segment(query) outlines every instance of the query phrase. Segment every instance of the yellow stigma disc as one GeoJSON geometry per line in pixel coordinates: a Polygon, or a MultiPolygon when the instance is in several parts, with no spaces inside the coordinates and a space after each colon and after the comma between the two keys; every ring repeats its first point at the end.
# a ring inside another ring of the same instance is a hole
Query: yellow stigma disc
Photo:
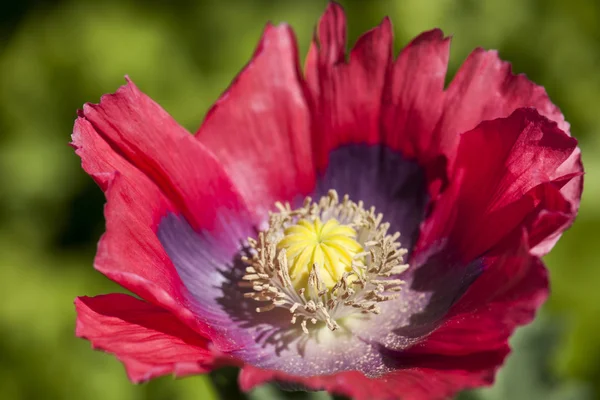
{"type": "Polygon", "coordinates": [[[300,220],[296,224],[285,229],[283,238],[277,245],[278,250],[285,249],[289,268],[289,273],[294,285],[298,289],[307,287],[308,277],[312,269],[313,264],[317,263],[321,280],[328,289],[332,288],[340,279],[345,272],[351,271],[352,261],[356,254],[360,253],[364,250],[356,240],[356,231],[350,226],[342,225],[335,219],[330,219],[324,224],[317,218],[312,222],[305,219],[300,220]]]}

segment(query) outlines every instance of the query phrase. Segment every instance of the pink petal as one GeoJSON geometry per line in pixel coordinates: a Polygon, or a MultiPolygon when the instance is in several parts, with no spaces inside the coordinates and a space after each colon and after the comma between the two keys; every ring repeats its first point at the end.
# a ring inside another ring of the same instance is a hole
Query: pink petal
{"type": "Polygon", "coordinates": [[[310,118],[304,94],[298,65],[296,40],[290,28],[285,25],[275,27],[268,25],[252,59],[209,112],[196,137],[220,159],[234,182],[252,209],[263,215],[278,201],[289,201],[300,195],[305,195],[313,189],[315,181],[310,140],[310,118]]]}
{"type": "Polygon", "coordinates": [[[563,233],[573,222],[578,212],[583,189],[583,168],[580,149],[578,147],[571,155],[555,172],[553,181],[538,189],[540,201],[538,205],[539,212],[532,215],[527,222],[529,230],[531,253],[541,257],[545,255],[551,250],[563,233]]]}
{"type": "Polygon", "coordinates": [[[550,100],[543,88],[528,80],[525,75],[513,75],[509,63],[500,60],[496,51],[475,50],[462,65],[447,90],[443,90],[448,58],[450,40],[444,37],[439,29],[422,34],[412,41],[400,54],[394,65],[391,81],[389,97],[385,102],[384,121],[386,141],[391,147],[400,149],[407,157],[416,157],[423,165],[440,155],[444,155],[452,166],[461,133],[473,129],[482,121],[508,116],[519,107],[535,107],[539,113],[558,124],[559,128],[568,133],[569,127],[560,111],[550,100]]]}
{"type": "Polygon", "coordinates": [[[134,167],[147,176],[173,203],[195,228],[201,227],[210,230],[217,229],[218,214],[220,209],[234,210],[242,214],[246,212],[244,204],[239,195],[233,188],[231,181],[212,154],[201,144],[194,140],[192,136],[150,98],[142,92],[129,80],[127,85],[122,86],[116,93],[103,96],[99,104],[85,104],[81,115],[110,147],[134,167]],[[219,204],[207,208],[206,200],[215,197],[219,198],[219,204]]]}
{"type": "MultiPolygon", "coordinates": [[[[431,179],[445,178],[447,165],[452,166],[460,134],[473,128],[482,121],[507,116],[520,107],[534,107],[541,114],[556,122],[562,130],[568,133],[569,126],[558,108],[551,103],[543,87],[534,84],[523,75],[514,75],[509,64],[500,60],[496,52],[477,49],[465,61],[448,88],[444,90],[450,42],[439,29],[423,33],[406,46],[394,62],[391,54],[392,42],[391,25],[387,19],[379,26],[363,35],[351,52],[350,59],[346,63],[346,20],[342,7],[332,1],[319,22],[316,37],[309,50],[306,65],[306,81],[312,98],[315,126],[313,137],[317,168],[320,172],[326,164],[329,151],[345,144],[360,143],[375,144],[380,142],[400,152],[409,159],[417,159],[431,179]],[[444,164],[440,157],[447,159],[448,163],[444,164]]],[[[430,189],[431,194],[435,195],[437,190],[430,189]]]]}
{"type": "Polygon", "coordinates": [[[535,107],[540,114],[557,123],[559,128],[565,132],[569,133],[569,125],[558,108],[551,102],[544,88],[533,83],[523,74],[516,75],[512,73],[510,64],[499,59],[496,51],[486,51],[482,49],[475,49],[460,68],[447,90],[443,113],[436,130],[433,134],[432,142],[437,143],[440,149],[452,159],[452,150],[456,148],[459,140],[459,134],[475,128],[480,122],[510,115],[516,109],[524,107],[535,107]]]}
{"type": "Polygon", "coordinates": [[[168,213],[184,214],[191,223],[208,230],[216,237],[225,237],[229,244],[240,238],[230,237],[231,226],[219,216],[220,210],[227,210],[228,215],[235,214],[250,230],[252,220],[247,215],[244,204],[216,160],[189,134],[175,123],[161,108],[130,83],[112,95],[104,96],[100,105],[86,105],[83,114],[74,124],[73,144],[82,160],[82,166],[99,184],[106,193],[107,203],[105,209],[106,231],[99,244],[94,267],[108,277],[146,300],[172,312],[182,321],[206,337],[210,337],[223,352],[236,346],[230,338],[190,311],[189,294],[156,235],[158,224],[168,213]]]}
{"type": "Polygon", "coordinates": [[[112,353],[124,364],[130,380],[137,383],[159,376],[172,373],[178,376],[208,372],[211,368],[212,356],[208,348],[209,343],[183,324],[168,311],[124,294],[111,294],[94,297],[80,297],[75,300],[77,315],[76,335],[91,341],[93,347],[112,353]]]}
{"type": "Polygon", "coordinates": [[[391,76],[388,83],[388,90],[384,103],[383,116],[385,143],[392,148],[401,151],[408,159],[428,160],[433,158],[439,154],[437,139],[430,134],[434,132],[444,105],[444,85],[449,55],[450,39],[444,37],[441,30],[436,29],[423,33],[417,37],[402,50],[394,64],[391,76]]]}
{"type": "Polygon", "coordinates": [[[310,48],[306,63],[306,79],[313,101],[313,146],[317,170],[322,171],[327,165],[329,152],[343,144],[358,143],[376,144],[380,142],[380,127],[381,103],[392,54],[392,31],[390,22],[387,18],[377,27],[361,36],[351,52],[347,63],[345,59],[346,35],[346,22],[342,7],[332,1],[318,24],[317,35],[310,48]]]}
{"type": "Polygon", "coordinates": [[[516,327],[531,322],[537,310],[548,297],[548,281],[547,270],[539,259],[529,254],[528,237],[524,234],[510,237],[483,259],[486,269],[448,313],[446,322],[419,344],[407,351],[412,354],[430,354],[456,356],[506,349],[508,339],[516,327]]]}
{"type": "Polygon", "coordinates": [[[448,249],[464,260],[471,260],[480,256],[527,219],[534,211],[541,212],[536,207],[546,199],[539,194],[539,186],[563,179],[568,180],[577,175],[577,171],[561,170],[567,178],[558,178],[555,173],[576,149],[576,140],[565,134],[552,122],[542,117],[534,109],[519,109],[507,118],[484,122],[475,129],[462,135],[456,158],[455,168],[449,187],[437,204],[432,214],[423,227],[418,249],[423,249],[432,243],[448,240],[448,249]]]}

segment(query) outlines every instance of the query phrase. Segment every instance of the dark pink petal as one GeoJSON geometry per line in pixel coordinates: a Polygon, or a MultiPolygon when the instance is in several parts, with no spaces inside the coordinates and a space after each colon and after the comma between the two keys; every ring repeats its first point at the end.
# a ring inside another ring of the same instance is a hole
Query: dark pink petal
{"type": "Polygon", "coordinates": [[[569,133],[569,127],[560,111],[550,100],[543,88],[528,80],[525,75],[512,73],[510,64],[499,59],[496,51],[475,50],[462,65],[447,90],[443,90],[448,60],[449,38],[444,38],[441,30],[434,30],[418,36],[402,51],[394,65],[388,101],[385,101],[384,122],[386,141],[409,157],[416,157],[421,163],[426,164],[440,155],[444,155],[452,165],[461,133],[471,130],[482,121],[508,116],[519,107],[535,107],[541,115],[557,123],[560,129],[569,133]]]}
{"type": "Polygon", "coordinates": [[[346,62],[346,18],[340,5],[330,3],[318,26],[316,37],[309,50],[306,65],[306,81],[313,100],[315,124],[313,135],[317,169],[321,171],[326,164],[328,151],[345,144],[360,143],[383,143],[400,152],[409,159],[416,159],[426,168],[429,178],[438,178],[440,173],[445,174],[445,166],[439,157],[445,157],[452,166],[460,134],[473,128],[482,121],[510,115],[516,108],[535,107],[539,113],[556,122],[562,130],[568,133],[569,126],[557,107],[551,103],[543,87],[534,84],[523,75],[514,75],[509,64],[500,60],[496,52],[477,49],[465,61],[447,90],[444,90],[450,42],[439,29],[423,33],[412,41],[394,61],[391,54],[392,33],[390,23],[387,19],[379,26],[361,37],[346,62]]]}
{"type": "Polygon", "coordinates": [[[212,154],[198,142],[154,101],[140,91],[132,82],[128,80],[128,84],[118,89],[116,93],[103,96],[99,104],[85,104],[80,116],[87,120],[100,137],[110,146],[112,150],[145,175],[166,195],[193,226],[211,230],[220,228],[216,225],[219,210],[224,209],[237,211],[243,214],[245,210],[244,204],[239,195],[233,188],[231,181],[212,154]],[[212,197],[218,197],[219,203],[212,207],[207,207],[206,200],[212,197]]]}
{"type": "MultiPolygon", "coordinates": [[[[572,222],[576,214],[573,210],[572,204],[566,200],[560,190],[561,181],[547,183],[539,186],[529,194],[537,203],[536,211],[531,214],[524,223],[527,227],[529,232],[529,244],[534,250],[533,254],[540,256],[545,255],[553,246],[560,237],[562,233],[572,222]]],[[[581,177],[578,176],[571,179],[578,179],[581,177]]]]}
{"type": "Polygon", "coordinates": [[[440,154],[437,139],[430,133],[434,132],[443,108],[445,95],[444,87],[449,55],[450,39],[445,38],[441,30],[435,29],[418,36],[402,50],[394,64],[383,105],[384,143],[393,149],[401,151],[408,159],[429,160],[440,154]]]}
{"type": "Polygon", "coordinates": [[[524,233],[510,238],[484,258],[485,270],[449,312],[444,323],[424,340],[407,351],[410,354],[418,354],[458,356],[508,349],[507,341],[516,327],[531,322],[537,310],[548,296],[548,281],[547,270],[538,258],[530,255],[527,237],[524,233]]]}
{"type": "Polygon", "coordinates": [[[313,145],[315,161],[318,172],[322,171],[327,164],[329,152],[343,144],[365,143],[370,144],[380,143],[380,128],[381,104],[387,76],[391,66],[392,46],[392,31],[390,21],[386,18],[379,26],[363,35],[358,41],[350,53],[349,60],[345,61],[346,35],[346,21],[342,7],[331,1],[319,23],[316,37],[311,46],[306,63],[306,79],[313,101],[313,145]]]}
{"type": "Polygon", "coordinates": [[[544,88],[533,83],[523,74],[516,75],[512,73],[510,64],[499,59],[496,51],[486,51],[482,49],[476,49],[469,56],[457,73],[447,90],[442,118],[433,134],[432,143],[436,143],[442,152],[452,158],[452,153],[459,141],[459,134],[475,128],[480,122],[510,115],[516,109],[524,107],[535,107],[540,114],[557,123],[559,128],[569,134],[569,125],[565,120],[559,109],[551,102],[544,88]]]}
{"type": "Polygon", "coordinates": [[[189,293],[156,235],[159,222],[168,214],[182,214],[191,224],[211,232],[215,238],[224,237],[231,243],[231,221],[224,221],[219,215],[220,210],[225,210],[248,227],[252,222],[245,211],[245,206],[226,175],[217,162],[193,137],[175,123],[162,109],[130,83],[119,89],[116,94],[103,97],[100,105],[86,105],[82,116],[76,120],[73,136],[73,144],[82,160],[82,166],[99,184],[106,193],[107,203],[105,208],[106,232],[99,244],[94,267],[108,277],[146,300],[172,312],[182,321],[206,337],[210,337],[223,352],[235,347],[230,338],[190,311],[189,293]]]}
{"type": "Polygon", "coordinates": [[[243,368],[239,377],[239,382],[242,389],[247,391],[254,387],[267,382],[276,381],[286,385],[294,385],[314,390],[327,390],[328,392],[347,396],[357,400],[394,400],[398,399],[409,400],[436,400],[447,399],[459,391],[464,389],[490,385],[493,381],[495,370],[505,356],[507,352],[496,352],[467,357],[449,357],[441,356],[415,362],[407,357],[407,368],[398,370],[378,378],[370,379],[358,372],[344,372],[329,376],[325,375],[306,378],[287,375],[278,371],[262,370],[248,366],[243,368]]]}
{"type": "Polygon", "coordinates": [[[208,372],[211,368],[212,356],[208,348],[208,342],[182,323],[169,312],[153,305],[124,294],[111,294],[91,298],[87,297],[80,297],[75,300],[77,315],[76,335],[91,341],[93,347],[112,353],[123,363],[131,380],[137,383],[159,376],[172,373],[178,376],[208,372]]]}
{"type": "Polygon", "coordinates": [[[283,25],[276,27],[268,25],[251,61],[233,82],[230,87],[209,112],[196,137],[218,157],[251,208],[264,216],[276,201],[290,201],[300,195],[305,195],[314,187],[314,176],[310,140],[310,118],[299,70],[296,40],[289,26],[283,25]]]}
{"type": "Polygon", "coordinates": [[[558,128],[556,124],[539,115],[534,109],[518,109],[510,117],[481,123],[476,129],[462,135],[456,158],[451,184],[437,204],[433,213],[424,224],[418,248],[423,249],[431,244],[446,241],[448,250],[459,256],[463,261],[475,259],[492,247],[532,215],[533,211],[542,212],[537,206],[548,200],[540,194],[539,186],[553,182],[567,182],[581,171],[566,171],[560,168],[576,149],[576,141],[558,128]],[[563,177],[556,177],[557,170],[565,173],[563,177]]]}
{"type": "Polygon", "coordinates": [[[82,166],[98,183],[106,193],[108,203],[105,208],[107,231],[100,241],[94,267],[109,277],[142,297],[157,304],[163,303],[165,298],[183,313],[187,314],[183,305],[182,284],[153,229],[164,215],[176,209],[171,203],[148,178],[112,149],[100,136],[86,119],[78,118],[74,125],[73,142],[77,153],[82,159],[82,166]]]}
{"type": "Polygon", "coordinates": [[[571,155],[568,160],[563,163],[555,173],[555,179],[551,182],[538,189],[541,200],[538,206],[539,212],[532,215],[526,223],[529,227],[530,244],[532,254],[542,256],[548,253],[561,236],[563,231],[571,225],[578,212],[583,188],[583,169],[579,147],[571,155]]]}

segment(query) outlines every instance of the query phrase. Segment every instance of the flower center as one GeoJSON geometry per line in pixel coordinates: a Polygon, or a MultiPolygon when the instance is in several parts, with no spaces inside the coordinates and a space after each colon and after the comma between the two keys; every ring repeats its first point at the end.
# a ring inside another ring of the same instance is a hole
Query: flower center
{"type": "Polygon", "coordinates": [[[303,331],[308,334],[307,323],[315,324],[321,320],[332,332],[340,327],[336,321],[356,313],[378,315],[381,311],[378,303],[396,298],[404,282],[397,277],[409,267],[402,262],[407,250],[400,247],[399,233],[388,235],[389,224],[381,222],[383,218],[382,214],[375,214],[375,208],[364,209],[362,202],[354,203],[346,195],[340,203],[337,193],[332,190],[317,203],[307,197],[302,207],[292,210],[289,204],[276,203],[279,212],[269,214],[269,228],[258,233],[258,238],[248,238],[251,256],[241,258],[247,265],[246,272],[240,285],[253,289],[244,296],[267,305],[255,308],[257,312],[266,312],[278,307],[287,308],[292,315],[291,324],[299,321],[303,331]]]}
{"type": "Polygon", "coordinates": [[[284,229],[284,238],[276,244],[279,251],[285,249],[290,276],[296,289],[304,288],[308,289],[308,279],[310,272],[315,264],[319,266],[319,277],[327,289],[331,289],[342,277],[344,273],[350,273],[352,262],[356,255],[362,252],[363,248],[356,240],[357,232],[350,225],[342,225],[334,217],[323,223],[319,217],[311,221],[302,218],[295,224],[284,229]]]}

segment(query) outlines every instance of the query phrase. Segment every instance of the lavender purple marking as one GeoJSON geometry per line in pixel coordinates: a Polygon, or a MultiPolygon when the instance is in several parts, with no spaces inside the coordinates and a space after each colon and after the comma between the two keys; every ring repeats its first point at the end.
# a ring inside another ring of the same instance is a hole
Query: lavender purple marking
{"type": "Polygon", "coordinates": [[[400,240],[404,248],[411,249],[417,237],[419,225],[423,219],[428,199],[425,176],[423,170],[414,162],[404,159],[402,155],[386,147],[378,145],[349,145],[337,149],[331,152],[328,167],[318,179],[317,185],[313,197],[318,198],[327,194],[329,189],[335,189],[341,197],[347,193],[353,201],[362,200],[366,207],[375,206],[377,212],[383,213],[385,221],[391,223],[390,232],[400,231],[401,235],[400,240]]]}

